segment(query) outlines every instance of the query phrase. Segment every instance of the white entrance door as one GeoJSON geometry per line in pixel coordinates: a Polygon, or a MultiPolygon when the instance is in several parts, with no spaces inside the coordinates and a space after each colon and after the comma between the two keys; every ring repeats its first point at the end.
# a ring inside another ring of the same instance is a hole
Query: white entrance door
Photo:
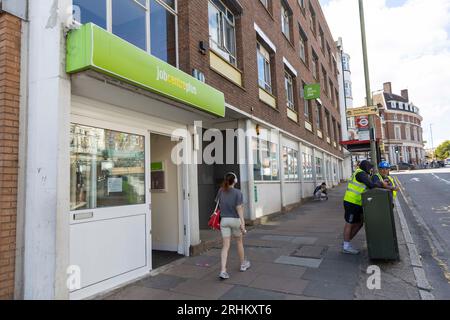
{"type": "Polygon", "coordinates": [[[71,136],[70,201],[71,205],[70,232],[70,262],[72,267],[79,271],[79,286],[70,288],[72,298],[83,298],[113,287],[149,272],[151,268],[150,207],[149,180],[149,135],[146,131],[109,129],[76,124],[71,124],[71,136]]]}

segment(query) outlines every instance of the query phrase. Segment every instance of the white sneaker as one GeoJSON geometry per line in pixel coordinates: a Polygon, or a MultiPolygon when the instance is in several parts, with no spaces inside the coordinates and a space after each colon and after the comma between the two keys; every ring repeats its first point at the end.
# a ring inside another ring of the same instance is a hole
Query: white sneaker
{"type": "Polygon", "coordinates": [[[230,278],[229,274],[226,272],[222,272],[219,274],[219,278],[222,280],[226,280],[230,278]]]}
{"type": "Polygon", "coordinates": [[[355,249],[351,246],[350,246],[346,248],[344,246],[342,252],[346,254],[357,255],[361,252],[360,251],[356,249],[355,249]]]}
{"type": "Polygon", "coordinates": [[[247,260],[241,265],[240,270],[241,272],[245,272],[247,270],[251,267],[251,263],[247,260]]]}

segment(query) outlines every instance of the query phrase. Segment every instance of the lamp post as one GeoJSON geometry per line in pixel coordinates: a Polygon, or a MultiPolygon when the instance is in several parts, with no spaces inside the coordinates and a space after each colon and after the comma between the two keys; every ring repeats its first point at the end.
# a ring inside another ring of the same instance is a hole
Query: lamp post
{"type": "MultiPolygon", "coordinates": [[[[362,44],[364,64],[365,80],[366,89],[366,93],[367,107],[372,106],[373,105],[370,86],[370,79],[368,61],[367,46],[367,42],[365,30],[365,22],[364,11],[363,0],[359,0],[360,21],[361,27],[362,44]]],[[[373,164],[377,169],[378,163],[377,150],[375,136],[375,124],[374,116],[370,114],[369,118],[370,138],[370,152],[373,164]]]]}

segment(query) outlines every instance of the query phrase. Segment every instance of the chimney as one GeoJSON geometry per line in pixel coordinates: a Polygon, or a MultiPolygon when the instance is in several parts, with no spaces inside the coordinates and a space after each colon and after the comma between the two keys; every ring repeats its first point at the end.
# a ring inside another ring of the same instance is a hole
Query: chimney
{"type": "Polygon", "coordinates": [[[403,90],[401,92],[401,96],[409,102],[409,94],[408,89],[403,90]]]}
{"type": "Polygon", "coordinates": [[[391,82],[388,82],[383,84],[383,89],[385,93],[393,94],[392,93],[392,86],[391,82]]]}

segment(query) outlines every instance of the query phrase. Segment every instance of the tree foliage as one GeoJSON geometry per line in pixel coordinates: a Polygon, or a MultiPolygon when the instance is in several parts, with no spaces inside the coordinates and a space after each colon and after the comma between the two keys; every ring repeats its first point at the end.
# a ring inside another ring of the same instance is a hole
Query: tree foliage
{"type": "Polygon", "coordinates": [[[447,159],[445,158],[450,158],[450,140],[447,140],[437,147],[435,153],[436,157],[442,160],[447,159]]]}

